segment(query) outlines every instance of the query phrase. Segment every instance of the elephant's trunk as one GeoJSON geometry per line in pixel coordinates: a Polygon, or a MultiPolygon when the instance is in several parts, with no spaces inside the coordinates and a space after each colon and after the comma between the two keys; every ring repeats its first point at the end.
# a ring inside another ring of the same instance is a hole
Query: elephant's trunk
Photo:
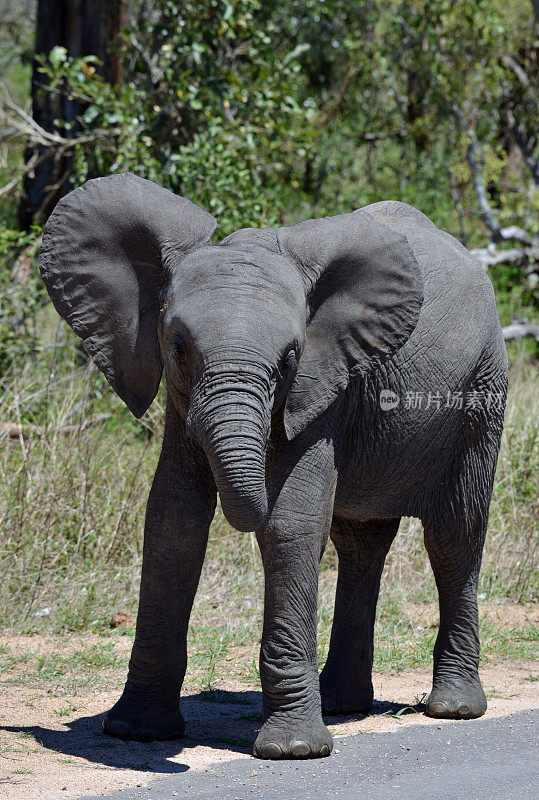
{"type": "Polygon", "coordinates": [[[261,527],[267,519],[268,505],[265,478],[265,455],[271,415],[270,398],[270,383],[267,371],[262,369],[250,370],[221,366],[217,369],[208,370],[202,377],[193,393],[188,420],[188,427],[199,439],[204,449],[215,479],[225,517],[232,526],[241,531],[252,531],[261,527]]]}

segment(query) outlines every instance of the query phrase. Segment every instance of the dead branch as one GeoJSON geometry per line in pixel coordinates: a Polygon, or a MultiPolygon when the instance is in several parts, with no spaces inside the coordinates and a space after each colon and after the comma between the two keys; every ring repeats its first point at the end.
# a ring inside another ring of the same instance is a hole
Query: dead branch
{"type": "Polygon", "coordinates": [[[38,164],[46,157],[42,154],[40,157],[37,153],[34,153],[25,165],[18,168],[18,174],[6,184],[0,188],[0,196],[7,194],[17,187],[20,182],[25,176],[33,171],[37,164],[38,164]]]}
{"type": "Polygon", "coordinates": [[[529,244],[529,238],[526,232],[518,226],[513,226],[501,228],[489,203],[478,161],[479,143],[474,128],[468,124],[461,110],[457,105],[453,105],[452,110],[459,123],[462,130],[469,138],[469,142],[466,157],[471,172],[474,189],[478,201],[481,219],[491,234],[492,243],[509,240],[519,241],[525,244],[529,244]]]}
{"type": "Polygon", "coordinates": [[[80,144],[92,143],[104,135],[104,131],[97,131],[91,135],[83,135],[71,138],[67,138],[56,133],[47,131],[42,127],[27,113],[10,98],[3,86],[2,91],[2,102],[0,106],[0,141],[8,141],[15,137],[24,136],[31,145],[40,145],[48,147],[55,146],[67,149],[80,144]],[[6,112],[6,107],[11,113],[6,112]]]}
{"type": "Polygon", "coordinates": [[[26,163],[17,167],[17,174],[0,189],[0,196],[5,195],[14,190],[26,175],[32,174],[38,165],[50,157],[61,158],[68,152],[79,145],[101,142],[115,134],[114,130],[109,131],[97,130],[90,135],[81,135],[68,138],[54,132],[47,131],[42,127],[26,112],[11,99],[4,86],[0,86],[2,95],[0,99],[0,142],[7,142],[17,139],[22,139],[35,151],[26,163]]]}
{"type": "Polygon", "coordinates": [[[530,133],[523,122],[517,123],[511,110],[509,108],[505,114],[507,125],[507,130],[515,143],[520,150],[529,168],[536,186],[539,186],[539,158],[535,157],[535,150],[537,142],[537,138],[535,134],[530,133]]]}
{"type": "Polygon", "coordinates": [[[404,140],[407,136],[407,132],[403,129],[399,129],[399,130],[383,133],[365,132],[359,135],[359,138],[364,140],[368,142],[373,142],[381,140],[385,140],[394,138],[404,140]]]}
{"type": "Polygon", "coordinates": [[[459,233],[460,242],[466,246],[468,236],[467,236],[465,212],[462,203],[462,196],[456,179],[452,172],[450,172],[450,191],[453,202],[458,215],[460,232],[459,233]]]}
{"type": "Polygon", "coordinates": [[[5,422],[0,422],[0,441],[5,438],[12,439],[18,439],[21,437],[26,440],[32,436],[43,438],[50,433],[59,433],[65,435],[69,435],[86,430],[111,418],[111,413],[105,413],[85,420],[80,424],[75,424],[65,425],[55,429],[48,431],[40,426],[29,424],[21,424],[5,422]]]}
{"type": "Polygon", "coordinates": [[[474,249],[469,252],[479,261],[485,269],[501,264],[520,267],[537,264],[539,261],[539,245],[533,245],[526,248],[519,248],[504,250],[498,250],[494,247],[474,249]]]}
{"type": "Polygon", "coordinates": [[[500,57],[500,60],[504,66],[508,67],[514,74],[523,87],[527,88],[530,84],[530,80],[525,71],[512,56],[505,54],[500,57]]]}
{"type": "Polygon", "coordinates": [[[503,110],[502,114],[508,133],[521,152],[531,172],[536,186],[539,185],[539,159],[535,155],[537,140],[535,130],[530,131],[522,119],[517,121],[514,114],[515,107],[519,107],[523,99],[530,109],[536,106],[536,97],[532,81],[521,65],[511,56],[505,53],[498,58],[504,67],[511,71],[519,83],[522,96],[519,101],[515,101],[514,93],[507,106],[503,110]]]}
{"type": "Polygon", "coordinates": [[[351,66],[348,70],[343,83],[332,105],[323,118],[319,122],[320,127],[326,127],[337,114],[339,112],[348,92],[351,83],[358,71],[357,66],[351,66]]]}
{"type": "Polygon", "coordinates": [[[510,341],[526,337],[530,337],[535,339],[535,341],[539,342],[539,325],[535,325],[524,321],[520,322],[515,321],[508,326],[503,327],[504,341],[510,341]]]}
{"type": "Polygon", "coordinates": [[[134,49],[139,55],[145,66],[147,72],[149,88],[153,91],[159,84],[163,78],[163,73],[158,64],[158,58],[157,54],[150,54],[143,46],[135,34],[131,34],[130,42],[134,49]]]}

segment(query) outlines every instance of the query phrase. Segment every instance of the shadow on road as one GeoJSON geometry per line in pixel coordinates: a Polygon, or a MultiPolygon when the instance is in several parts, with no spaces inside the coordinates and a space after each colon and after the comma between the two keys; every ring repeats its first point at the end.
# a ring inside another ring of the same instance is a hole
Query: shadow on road
{"type": "Polygon", "coordinates": [[[362,720],[372,716],[386,716],[394,718],[400,718],[412,714],[423,714],[425,711],[425,704],[421,701],[413,705],[399,703],[388,701],[380,701],[375,699],[371,710],[367,713],[361,713],[335,716],[330,714],[324,714],[324,720],[327,725],[331,725],[348,721],[362,720]]]}
{"type": "MultiPolygon", "coordinates": [[[[187,735],[180,740],[149,743],[125,742],[102,734],[101,725],[104,713],[92,716],[82,717],[66,723],[60,730],[38,726],[21,727],[13,726],[0,726],[1,730],[30,735],[46,749],[68,756],[75,756],[109,768],[149,771],[165,774],[183,773],[190,767],[181,762],[181,753],[200,745],[211,748],[245,754],[252,752],[252,745],[262,721],[262,692],[213,690],[181,698],[181,709],[186,721],[187,735]]],[[[421,713],[425,708],[420,704],[413,706],[376,700],[369,715],[402,716],[406,714],[421,713]]],[[[325,715],[325,722],[330,725],[349,720],[365,719],[368,714],[357,714],[344,717],[325,715]]]]}

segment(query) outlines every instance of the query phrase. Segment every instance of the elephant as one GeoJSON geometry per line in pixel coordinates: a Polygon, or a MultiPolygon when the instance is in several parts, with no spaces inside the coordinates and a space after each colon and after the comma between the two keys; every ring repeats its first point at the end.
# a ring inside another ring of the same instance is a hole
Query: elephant
{"type": "Polygon", "coordinates": [[[187,664],[186,634],[218,496],[230,526],[256,534],[266,578],[260,659],[264,719],[254,745],[255,756],[265,759],[329,756],[333,741],[321,714],[366,713],[373,701],[372,671],[375,611],[384,561],[403,516],[419,518],[437,587],[441,622],[433,652],[433,681],[425,712],[437,718],[476,718],[487,710],[479,675],[478,578],[503,423],[509,369],[491,281],[467,249],[417,209],[398,201],[377,202],[356,211],[282,227],[241,229],[212,245],[216,219],[194,203],[130,172],[90,180],[61,199],[44,228],[40,257],[41,274],[56,310],[70,325],[114,390],[138,419],[154,400],[164,369],[167,396],[162,447],[147,505],[136,633],[123,695],[104,717],[103,731],[118,738],[145,741],[175,739],[185,733],[179,696],[187,664]],[[319,676],[316,639],[318,566],[330,536],[339,555],[335,607],[327,662],[319,676]]]}

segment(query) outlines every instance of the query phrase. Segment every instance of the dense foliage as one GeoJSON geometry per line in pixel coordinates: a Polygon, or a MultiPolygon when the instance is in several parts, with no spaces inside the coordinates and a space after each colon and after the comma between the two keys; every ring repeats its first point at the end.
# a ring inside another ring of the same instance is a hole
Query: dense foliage
{"type": "Polygon", "coordinates": [[[123,48],[128,78],[119,86],[106,85],[96,70],[92,58],[68,59],[64,48],[56,48],[42,68],[53,90],[69,92],[87,105],[77,129],[95,133],[98,146],[91,143],[77,148],[74,167],[77,183],[89,176],[130,169],[199,201],[220,218],[223,233],[245,225],[274,224],[286,201],[287,173],[296,161],[303,158],[310,139],[309,120],[314,102],[307,98],[300,102],[302,73],[294,50],[285,52],[275,22],[264,14],[259,0],[242,0],[238,2],[189,2],[180,4],[168,1],[155,3],[151,13],[139,17],[123,48]]]}
{"type": "MultiPolygon", "coordinates": [[[[532,4],[527,0],[439,0],[435,4],[422,0],[360,0],[288,0],[266,5],[259,0],[190,0],[129,0],[128,27],[117,44],[124,68],[124,80],[114,85],[101,78],[97,57],[71,58],[60,45],[40,61],[43,88],[76,101],[79,112],[74,122],[57,119],[55,132],[63,142],[80,142],[71,148],[65,187],[78,185],[89,177],[130,169],[206,206],[218,219],[222,236],[239,227],[273,225],[310,216],[340,213],[380,199],[393,198],[411,202],[470,246],[484,245],[492,233],[482,224],[474,179],[482,181],[496,226],[518,225],[530,236],[535,232],[538,209],[536,121],[538,65],[532,4]],[[468,155],[472,136],[476,144],[477,176],[471,174],[468,155]]],[[[28,64],[33,44],[31,20],[22,18],[2,33],[11,91],[20,103],[29,84],[28,64]]],[[[526,280],[520,268],[503,267],[492,271],[505,323],[519,312],[530,316],[537,298],[535,284],[526,280]]],[[[7,135],[2,180],[11,179],[23,155],[21,139],[7,135]]],[[[23,241],[16,232],[3,234],[3,252],[9,262],[9,241],[15,258],[23,241]]],[[[16,193],[4,195],[4,218],[14,227],[16,193]]],[[[7,320],[9,299],[3,299],[2,318],[7,320]]],[[[4,271],[2,282],[9,288],[12,273],[4,271]]]]}
{"type": "Polygon", "coordinates": [[[471,130],[479,137],[480,168],[494,210],[502,224],[518,224],[531,231],[539,206],[532,179],[538,69],[532,4],[527,0],[439,0],[434,4],[423,0],[360,0],[288,0],[266,5],[259,0],[190,0],[129,0],[130,21],[120,46],[125,71],[122,85],[110,85],[99,76],[94,57],[72,59],[58,46],[43,63],[43,82],[49,89],[81,101],[82,112],[70,127],[58,119],[58,132],[65,136],[88,135],[76,151],[70,182],[77,185],[89,176],[131,169],[207,205],[219,219],[223,235],[238,226],[271,224],[308,213],[336,214],[383,197],[394,197],[414,203],[447,228],[474,242],[486,233],[477,223],[476,201],[466,155],[471,130]]]}

